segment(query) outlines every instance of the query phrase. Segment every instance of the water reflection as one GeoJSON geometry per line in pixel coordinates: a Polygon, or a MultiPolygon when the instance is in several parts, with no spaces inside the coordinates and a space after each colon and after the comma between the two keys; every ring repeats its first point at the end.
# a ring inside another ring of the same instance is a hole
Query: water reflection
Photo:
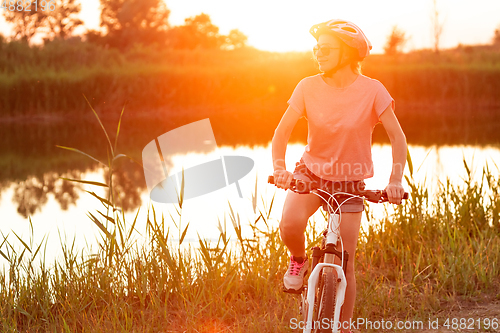
{"type": "MultiPolygon", "coordinates": [[[[13,188],[9,198],[16,207],[19,215],[23,217],[31,216],[41,211],[52,194],[62,210],[66,210],[78,202],[79,184],[61,181],[59,177],[80,179],[82,174],[96,169],[94,162],[76,153],[69,152],[55,147],[61,145],[77,148],[103,161],[107,160],[107,144],[104,134],[94,118],[42,121],[0,123],[0,199],[7,190],[13,188]]],[[[124,153],[140,161],[141,151],[148,142],[160,135],[172,129],[203,118],[210,117],[218,147],[246,144],[254,147],[267,145],[283,112],[270,113],[266,121],[241,116],[238,109],[232,113],[224,111],[217,114],[209,110],[202,115],[179,115],[165,114],[131,118],[125,114],[122,124],[117,153],[124,153]]],[[[408,120],[411,113],[407,110],[400,110],[404,129],[410,144],[452,144],[473,143],[477,145],[498,144],[498,120],[482,121],[482,131],[474,129],[479,126],[477,122],[454,124],[452,135],[438,124],[434,127],[426,123],[425,130],[416,123],[412,125],[408,120]]],[[[127,211],[132,211],[141,206],[141,194],[146,187],[142,168],[126,159],[120,159],[113,176],[114,192],[117,203],[127,211]]],[[[291,142],[304,142],[307,135],[307,123],[302,118],[292,134],[291,142]]],[[[437,170],[430,170],[429,176],[446,174],[450,169],[442,148],[437,157],[444,159],[437,170]],[[442,166],[447,165],[448,171],[442,166]]],[[[117,119],[104,119],[104,125],[110,134],[110,140],[114,140],[112,133],[116,130],[117,119]]],[[[377,126],[374,133],[374,142],[389,142],[381,126],[377,126]]],[[[392,160],[389,153],[387,161],[392,160]]],[[[104,180],[110,176],[105,173],[104,180]]]]}
{"type": "MultiPolygon", "coordinates": [[[[140,241],[148,220],[152,215],[153,209],[159,221],[165,218],[165,228],[172,228],[171,239],[181,238],[174,230],[184,230],[189,223],[184,243],[198,242],[198,236],[211,241],[219,237],[218,224],[227,225],[228,235],[233,239],[237,238],[232,226],[231,211],[241,220],[242,232],[245,237],[251,235],[250,223],[258,218],[260,212],[269,217],[266,222],[273,227],[277,227],[286,195],[285,191],[279,190],[266,182],[267,175],[272,174],[271,147],[267,145],[254,147],[243,146],[237,148],[222,146],[218,152],[222,155],[238,155],[251,157],[256,163],[252,172],[241,180],[243,199],[239,198],[236,188],[229,186],[209,194],[185,201],[182,210],[182,220],[176,213],[176,205],[151,203],[146,188],[142,169],[127,159],[120,159],[113,179],[116,183],[115,193],[118,203],[123,205],[129,212],[124,214],[129,227],[137,216],[134,235],[140,241]],[[257,211],[253,210],[252,198],[257,187],[257,211]]],[[[92,246],[98,246],[98,240],[102,235],[102,231],[88,219],[87,214],[103,208],[97,199],[81,190],[94,191],[98,196],[107,197],[107,193],[104,188],[83,184],[81,189],[73,188],[81,196],[72,204],[68,199],[68,209],[64,212],[56,198],[47,193],[31,217],[34,225],[34,244],[40,244],[45,236],[48,244],[47,252],[52,257],[61,254],[61,244],[72,243],[74,238],[76,248],[89,250],[92,246]],[[59,233],[66,234],[67,238],[59,239],[59,233]]],[[[500,150],[496,147],[427,147],[410,145],[409,149],[414,163],[414,178],[416,183],[421,184],[432,193],[440,182],[445,183],[448,178],[452,184],[463,186],[462,178],[466,173],[463,162],[465,158],[473,175],[473,181],[480,181],[483,167],[488,164],[496,178],[500,172],[493,162],[500,160],[500,150]]],[[[2,232],[7,235],[14,232],[23,239],[29,239],[31,234],[28,221],[19,214],[9,201],[13,197],[18,184],[11,184],[0,201],[0,217],[2,232]]],[[[382,189],[387,185],[391,169],[391,150],[389,145],[374,144],[373,151],[375,177],[366,180],[367,188],[374,189],[382,189]]],[[[109,175],[105,168],[95,168],[85,172],[76,171],[70,175],[75,178],[79,177],[91,181],[104,182],[109,175]]],[[[300,144],[292,144],[287,149],[286,164],[290,169],[299,160],[305,147],[300,144]]],[[[388,214],[394,206],[370,204],[369,208],[376,220],[388,214]]],[[[73,184],[55,179],[53,188],[62,191],[62,183],[73,184]]],[[[323,221],[322,215],[319,211],[312,218],[316,221],[323,221]]],[[[39,191],[42,181],[36,179],[35,184],[39,191]]],[[[193,160],[203,158],[192,153],[193,160]]],[[[33,203],[38,198],[34,194],[33,203]]],[[[407,184],[403,184],[408,192],[407,184]]],[[[409,173],[407,168],[405,175],[409,173]]]]}
{"type": "MultiPolygon", "coordinates": [[[[142,203],[141,196],[146,187],[143,170],[136,164],[131,161],[123,159],[121,164],[113,171],[113,192],[116,204],[127,212],[135,210],[140,207],[142,203]]],[[[109,171],[106,171],[104,175],[105,179],[109,179],[109,171]]]]}
{"type": "Polygon", "coordinates": [[[46,173],[41,176],[32,176],[24,181],[17,183],[14,187],[14,192],[12,200],[17,206],[17,212],[25,218],[32,215],[41,210],[48,200],[48,196],[52,194],[60,206],[61,210],[67,210],[71,204],[75,204],[79,196],[79,189],[82,188],[78,184],[62,180],[60,177],[71,178],[79,178],[80,172],[75,170],[61,175],[55,172],[46,173]]]}
{"type": "MultiPolygon", "coordinates": [[[[76,204],[83,189],[80,183],[63,180],[62,178],[81,180],[83,174],[90,171],[73,170],[65,173],[49,172],[39,175],[30,176],[26,180],[13,184],[13,189],[12,202],[16,205],[18,214],[25,218],[32,216],[36,213],[41,211],[48,201],[51,194],[59,205],[61,211],[66,211],[72,205],[76,204]]],[[[113,181],[115,202],[126,211],[135,210],[142,205],[141,194],[145,188],[144,175],[141,168],[133,162],[126,161],[116,167],[113,173],[113,181]]],[[[103,174],[103,179],[109,179],[109,171],[105,170],[103,174]]],[[[108,197],[108,191],[105,190],[104,197],[108,197]]]]}
{"type": "MultiPolygon", "coordinates": [[[[497,162],[500,158],[500,149],[493,147],[428,147],[410,146],[409,149],[412,156],[415,180],[428,186],[429,190],[437,190],[437,185],[449,179],[453,182],[459,181],[465,174],[464,160],[478,181],[481,176],[483,167],[489,167],[495,174],[499,172],[497,162]]],[[[60,211],[65,211],[76,205],[84,188],[81,184],[64,180],[60,178],[80,179],[87,177],[91,171],[98,174],[97,179],[86,179],[102,182],[109,182],[109,171],[105,168],[87,168],[83,170],[74,170],[61,173],[55,172],[47,172],[41,175],[30,176],[26,180],[12,184],[12,201],[16,206],[19,215],[26,218],[42,211],[44,206],[48,203],[51,194],[59,206],[60,211]]],[[[113,174],[114,201],[126,212],[136,211],[143,204],[144,197],[147,191],[142,168],[137,164],[126,158],[122,158],[115,164],[113,174]]],[[[375,167],[375,177],[366,181],[372,188],[384,188],[391,169],[391,150],[389,145],[375,145],[372,149],[375,167]]],[[[223,147],[223,151],[229,155],[236,154],[250,156],[260,149],[266,152],[254,158],[258,168],[264,168],[270,174],[271,159],[270,146],[266,147],[243,147],[237,148],[223,147]]],[[[302,155],[303,145],[290,145],[287,155],[287,164],[290,168],[302,155]]],[[[98,194],[108,199],[109,193],[105,190],[98,194]]],[[[194,153],[189,155],[193,159],[198,161],[201,157],[194,153]]],[[[93,187],[84,187],[90,191],[95,191],[93,187]]],[[[249,189],[254,185],[248,184],[249,189]]],[[[0,209],[5,208],[0,205],[0,209]]]]}

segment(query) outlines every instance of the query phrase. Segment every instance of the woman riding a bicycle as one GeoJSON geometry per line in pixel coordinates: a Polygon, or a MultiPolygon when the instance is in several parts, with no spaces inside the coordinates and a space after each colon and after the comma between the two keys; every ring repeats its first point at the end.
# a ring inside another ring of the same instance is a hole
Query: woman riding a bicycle
{"type": "MultiPolygon", "coordinates": [[[[288,189],[292,178],[310,180],[320,183],[333,182],[334,187],[344,191],[364,189],[364,179],[373,177],[373,164],[371,154],[371,144],[373,128],[378,122],[382,123],[391,141],[393,162],[391,176],[385,189],[391,203],[400,204],[404,193],[402,178],[406,160],[407,149],[406,138],[394,113],[394,100],[381,83],[360,73],[360,63],[370,52],[371,44],[359,27],[350,22],[342,20],[332,20],[312,26],[310,31],[318,43],[312,51],[322,73],[301,79],[288,102],[289,106],[275,131],[272,141],[273,174],[276,187],[288,189]],[[308,138],[305,150],[293,173],[286,170],[285,161],[286,148],[291,132],[300,117],[305,117],[308,122],[308,138]]],[[[280,236],[291,254],[289,267],[284,277],[285,289],[297,290],[301,288],[309,266],[305,248],[304,234],[309,217],[322,205],[321,199],[313,194],[298,194],[288,190],[280,223],[280,236]]],[[[362,198],[354,198],[341,206],[342,218],[340,233],[345,249],[354,258],[364,206],[362,198]]],[[[356,284],[354,272],[354,260],[349,260],[346,273],[347,287],[341,317],[341,324],[352,320],[356,292],[356,284]]]]}

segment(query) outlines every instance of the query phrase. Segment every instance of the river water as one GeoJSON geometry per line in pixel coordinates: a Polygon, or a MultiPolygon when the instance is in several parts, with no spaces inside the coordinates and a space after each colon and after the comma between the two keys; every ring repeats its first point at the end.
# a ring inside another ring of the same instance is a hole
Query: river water
{"type": "MultiPolygon", "coordinates": [[[[210,155],[191,154],[187,157],[202,162],[222,156],[247,156],[255,162],[253,169],[238,182],[243,198],[239,197],[236,185],[232,184],[213,192],[185,201],[182,210],[182,217],[178,217],[174,204],[160,204],[151,202],[141,169],[132,167],[133,163],[125,162],[120,166],[129,172],[118,173],[120,198],[128,209],[124,214],[129,227],[137,214],[136,235],[139,243],[146,230],[147,213],[152,214],[152,205],[159,220],[163,214],[166,226],[171,228],[170,235],[174,241],[179,238],[179,227],[183,230],[189,224],[185,243],[198,243],[198,238],[217,239],[219,235],[218,225],[226,225],[228,233],[235,239],[230,214],[231,209],[239,216],[245,236],[251,236],[248,224],[259,216],[259,211],[267,213],[274,196],[274,201],[269,216],[269,224],[274,227],[278,225],[286,193],[267,183],[267,176],[272,174],[271,145],[221,146],[210,155]],[[257,203],[255,212],[252,200],[257,185],[257,203]]],[[[32,177],[22,181],[4,181],[0,194],[0,219],[2,236],[17,249],[24,247],[17,236],[33,246],[46,241],[46,260],[51,261],[62,254],[62,246],[71,246],[74,240],[75,248],[89,253],[96,248],[102,233],[88,216],[88,211],[98,217],[97,210],[105,212],[102,204],[84,189],[106,197],[102,188],[88,185],[73,188],[69,183],[57,178],[61,176],[101,182],[105,182],[106,172],[103,167],[91,167],[84,171],[73,170],[46,172],[43,177],[32,177]]],[[[495,176],[499,176],[500,148],[493,146],[426,146],[410,145],[409,149],[413,164],[413,176],[416,182],[425,185],[432,191],[448,179],[453,183],[460,184],[467,175],[464,160],[475,178],[478,182],[486,165],[495,176]]],[[[386,144],[374,144],[372,148],[375,176],[366,180],[367,189],[383,189],[387,184],[391,168],[391,146],[386,144]]],[[[303,152],[305,144],[289,144],[286,157],[287,168],[291,171],[303,152]]],[[[382,216],[389,205],[369,204],[375,216],[382,216]]],[[[313,217],[318,221],[323,221],[319,211],[313,217]]],[[[410,176],[408,166],[404,174],[410,176]]],[[[369,222],[363,217],[363,225],[369,222]]]]}

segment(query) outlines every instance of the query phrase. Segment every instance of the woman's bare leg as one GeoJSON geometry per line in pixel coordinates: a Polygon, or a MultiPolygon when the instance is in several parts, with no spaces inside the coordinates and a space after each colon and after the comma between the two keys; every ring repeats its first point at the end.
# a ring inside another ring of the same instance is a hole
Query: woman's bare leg
{"type": "Polygon", "coordinates": [[[282,240],[292,255],[298,257],[306,258],[305,247],[305,239],[304,232],[306,228],[309,217],[314,214],[321,204],[321,199],[313,194],[299,194],[289,190],[284,204],[282,216],[279,226],[280,230],[280,235],[282,240]]]}
{"type": "MultiPolygon", "coordinates": [[[[299,194],[289,191],[284,205],[282,218],[280,222],[280,232],[281,238],[293,256],[302,257],[306,257],[304,232],[309,218],[319,207],[322,200],[313,194],[299,194]]],[[[360,228],[362,212],[357,213],[342,213],[342,219],[340,229],[341,236],[345,250],[349,252],[349,260],[346,274],[347,286],[342,312],[341,323],[345,322],[350,323],[353,313],[356,295],[356,283],[354,269],[355,254],[360,228]]],[[[336,263],[340,264],[340,260],[336,263]]]]}
{"type": "MultiPolygon", "coordinates": [[[[341,218],[340,232],[344,248],[349,254],[346,276],[347,284],[344,302],[342,309],[341,323],[347,322],[344,327],[348,327],[351,319],[352,319],[356,295],[356,283],[354,271],[355,254],[360,228],[362,212],[357,213],[342,213],[341,218]]],[[[338,265],[340,261],[336,257],[338,265]]],[[[350,330],[346,329],[343,331],[347,332],[350,330]]]]}

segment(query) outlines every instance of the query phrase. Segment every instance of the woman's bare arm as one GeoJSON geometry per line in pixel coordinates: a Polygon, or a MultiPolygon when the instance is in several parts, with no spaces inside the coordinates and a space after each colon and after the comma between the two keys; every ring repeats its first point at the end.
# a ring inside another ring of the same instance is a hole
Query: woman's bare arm
{"type": "Polygon", "coordinates": [[[402,185],[402,180],[404,169],[406,164],[407,148],[406,138],[400,125],[394,113],[391,105],[381,114],[380,119],[389,137],[392,148],[392,155],[393,159],[392,170],[388,186],[386,188],[390,202],[400,204],[404,193],[404,189],[402,185]]]}
{"type": "Polygon", "coordinates": [[[274,133],[272,141],[272,155],[274,172],[275,182],[278,187],[288,188],[288,186],[291,180],[291,173],[286,171],[285,158],[287,145],[290,135],[298,120],[301,116],[293,109],[289,105],[274,133]]]}

